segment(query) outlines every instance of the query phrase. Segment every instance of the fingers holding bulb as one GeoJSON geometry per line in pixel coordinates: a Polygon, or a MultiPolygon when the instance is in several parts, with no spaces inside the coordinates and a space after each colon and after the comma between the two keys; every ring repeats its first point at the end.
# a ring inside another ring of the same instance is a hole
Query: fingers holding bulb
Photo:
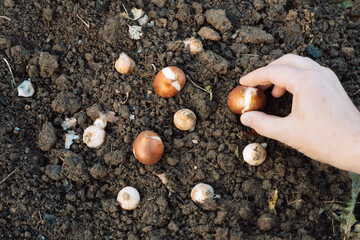
{"type": "Polygon", "coordinates": [[[281,97],[286,93],[286,89],[276,86],[275,85],[271,92],[272,96],[276,98],[280,98],[281,97]]]}

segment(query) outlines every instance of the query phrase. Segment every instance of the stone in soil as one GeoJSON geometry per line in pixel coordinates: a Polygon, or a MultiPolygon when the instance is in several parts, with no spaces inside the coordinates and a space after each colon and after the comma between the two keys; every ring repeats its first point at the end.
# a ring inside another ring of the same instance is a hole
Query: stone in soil
{"type": "Polygon", "coordinates": [[[245,26],[237,30],[237,33],[236,42],[240,42],[256,44],[263,43],[270,43],[274,42],[274,37],[270,34],[267,33],[259,28],[249,26],[245,26]]]}
{"type": "Polygon", "coordinates": [[[61,166],[54,164],[56,165],[47,165],[45,170],[45,174],[50,178],[55,181],[57,181],[61,179],[61,166]]]}
{"type": "Polygon", "coordinates": [[[225,10],[217,9],[219,10],[210,9],[205,12],[205,16],[208,23],[212,25],[214,27],[222,32],[225,32],[231,30],[232,26],[231,22],[230,21],[226,16],[226,14],[225,10]]]}
{"type": "Polygon", "coordinates": [[[309,45],[306,49],[306,51],[309,57],[310,56],[312,58],[316,59],[321,57],[322,55],[322,50],[312,45],[309,45]]]}
{"type": "Polygon", "coordinates": [[[96,179],[101,179],[105,177],[108,173],[107,168],[104,166],[98,163],[93,166],[93,167],[89,169],[90,175],[96,179]]]}
{"type": "Polygon", "coordinates": [[[52,76],[57,69],[58,67],[58,57],[55,55],[51,55],[50,53],[46,52],[42,52],[41,51],[39,60],[40,72],[41,77],[46,78],[48,78],[52,76]]]}
{"type": "Polygon", "coordinates": [[[62,174],[69,179],[73,180],[71,181],[82,182],[88,180],[90,177],[86,167],[86,165],[81,156],[77,154],[70,151],[65,150],[61,152],[63,157],[59,159],[63,160],[62,170],[62,174]]]}
{"type": "Polygon", "coordinates": [[[258,226],[260,230],[264,231],[268,231],[275,227],[276,225],[276,220],[274,216],[269,214],[265,214],[261,216],[260,216],[258,220],[257,221],[257,226],[258,226]]]}
{"type": "Polygon", "coordinates": [[[198,35],[201,37],[207,40],[218,41],[221,39],[220,35],[215,31],[212,29],[208,27],[203,27],[199,30],[198,35]]]}
{"type": "Polygon", "coordinates": [[[56,141],[56,134],[55,129],[52,123],[48,122],[44,124],[40,133],[39,132],[38,144],[39,148],[43,151],[48,151],[52,148],[56,141]]]}
{"type": "Polygon", "coordinates": [[[65,91],[60,92],[52,102],[51,107],[52,105],[53,110],[61,114],[74,114],[81,106],[81,102],[80,97],[76,96],[74,93],[70,92],[63,90],[65,91]]]}
{"type": "Polygon", "coordinates": [[[226,59],[219,55],[209,50],[207,50],[202,52],[198,55],[200,61],[205,63],[206,64],[204,65],[213,70],[217,73],[222,74],[226,74],[230,65],[230,64],[226,59]]]}
{"type": "Polygon", "coordinates": [[[126,158],[126,154],[125,151],[119,150],[115,150],[108,153],[104,156],[105,163],[108,165],[117,166],[122,163],[125,162],[126,158]]]}

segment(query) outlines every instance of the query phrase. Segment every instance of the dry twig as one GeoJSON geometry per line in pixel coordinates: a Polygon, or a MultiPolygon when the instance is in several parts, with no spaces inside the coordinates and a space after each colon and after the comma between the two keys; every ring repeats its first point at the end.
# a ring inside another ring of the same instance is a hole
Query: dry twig
{"type": "Polygon", "coordinates": [[[0,184],[2,184],[4,182],[10,177],[23,165],[24,165],[24,162],[14,170],[1,181],[0,184]]]}
{"type": "Polygon", "coordinates": [[[126,103],[129,97],[129,92],[126,92],[126,97],[124,101],[120,101],[120,105],[121,103],[122,105],[126,103]]]}
{"type": "Polygon", "coordinates": [[[87,28],[90,28],[90,25],[82,19],[79,15],[78,13],[77,16],[84,24],[85,24],[87,28]]]}
{"type": "Polygon", "coordinates": [[[201,90],[205,91],[206,92],[210,95],[210,101],[211,101],[213,97],[212,92],[212,90],[210,86],[209,86],[205,88],[200,87],[199,85],[195,84],[195,82],[191,80],[191,79],[187,74],[186,77],[190,80],[193,85],[201,90]]]}
{"type": "Polygon", "coordinates": [[[0,16],[0,18],[7,19],[5,20],[11,21],[11,19],[5,16],[0,16]]]}
{"type": "Polygon", "coordinates": [[[14,88],[14,87],[16,84],[13,74],[12,70],[8,62],[4,57],[3,59],[7,65],[8,67],[12,78],[11,83],[12,88],[14,88]]]}

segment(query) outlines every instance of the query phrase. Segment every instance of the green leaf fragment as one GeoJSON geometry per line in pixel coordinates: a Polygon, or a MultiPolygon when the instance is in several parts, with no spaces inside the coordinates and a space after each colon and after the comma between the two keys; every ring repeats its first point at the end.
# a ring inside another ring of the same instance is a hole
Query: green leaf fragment
{"type": "Polygon", "coordinates": [[[276,189],[274,193],[272,201],[267,202],[269,203],[269,210],[272,211],[273,211],[273,212],[276,216],[276,208],[275,208],[278,197],[278,190],[276,189]]]}
{"type": "Polygon", "coordinates": [[[352,0],[345,0],[341,2],[341,6],[346,9],[349,8],[353,7],[354,3],[352,0]]]}
{"type": "Polygon", "coordinates": [[[236,157],[239,158],[239,147],[236,147],[235,152],[236,157]]]}

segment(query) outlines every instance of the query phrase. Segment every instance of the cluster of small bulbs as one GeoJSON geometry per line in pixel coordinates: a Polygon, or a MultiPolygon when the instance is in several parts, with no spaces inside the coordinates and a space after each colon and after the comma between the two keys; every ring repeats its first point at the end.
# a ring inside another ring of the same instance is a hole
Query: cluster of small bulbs
{"type": "MultiPolygon", "coordinates": [[[[164,150],[164,145],[159,135],[152,131],[142,131],[136,138],[132,146],[133,154],[138,161],[146,165],[151,165],[157,163],[162,157],[164,150]]],[[[227,103],[229,107],[234,113],[241,114],[248,111],[260,110],[265,106],[266,100],[265,94],[259,89],[251,87],[238,86],[229,94],[227,103]]],[[[163,98],[170,98],[176,95],[184,87],[186,80],[185,73],[179,68],[174,66],[170,66],[164,68],[158,72],[154,80],[154,88],[156,93],[163,98]]],[[[94,148],[99,146],[104,142],[105,134],[104,130],[110,118],[106,114],[102,113],[98,119],[84,131],[83,140],[89,147],[94,148]]],[[[179,130],[186,131],[194,131],[196,123],[196,116],[194,112],[189,109],[181,109],[175,113],[173,118],[174,124],[179,130]]],[[[133,187],[127,186],[118,193],[117,200],[122,208],[126,210],[131,210],[137,207],[140,201],[140,193],[133,187]]],[[[262,163],[266,157],[266,150],[261,144],[253,143],[245,147],[243,151],[243,157],[246,162],[251,165],[256,166],[262,163]]],[[[194,202],[203,203],[208,199],[214,199],[214,190],[209,184],[199,183],[191,191],[191,198],[194,202]]],[[[127,54],[121,53],[115,64],[115,69],[122,74],[130,74],[135,70],[136,64],[127,54]]],[[[194,56],[204,50],[200,40],[193,38],[184,40],[185,46],[194,56]]]]}

